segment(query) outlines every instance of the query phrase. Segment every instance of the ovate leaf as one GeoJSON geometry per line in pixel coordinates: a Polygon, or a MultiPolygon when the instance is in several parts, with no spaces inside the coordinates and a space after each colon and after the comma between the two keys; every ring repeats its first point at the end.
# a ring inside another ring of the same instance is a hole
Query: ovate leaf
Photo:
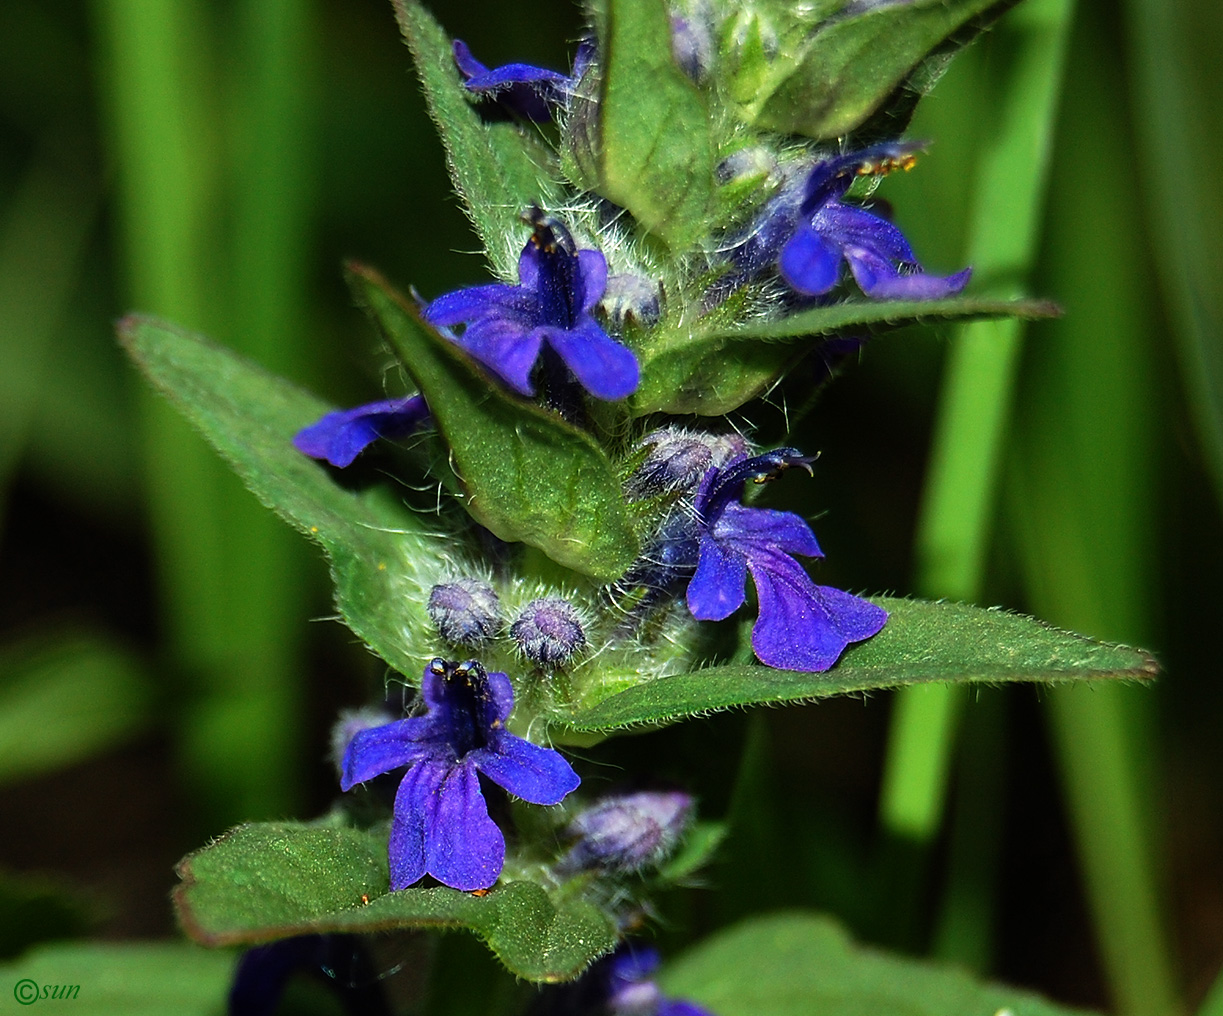
{"type": "Polygon", "coordinates": [[[940,300],[918,301],[871,301],[860,299],[809,309],[771,322],[703,328],[699,320],[692,326],[661,328],[641,350],[642,381],[632,403],[636,413],[662,412],[724,415],[761,393],[780,377],[789,363],[820,337],[870,335],[918,323],[1003,317],[1048,318],[1061,312],[1049,301],[996,299],[958,296],[940,300]]]}
{"type": "Polygon", "coordinates": [[[615,947],[617,932],[609,918],[590,903],[528,881],[509,882],[480,897],[441,886],[389,892],[386,834],[353,829],[288,823],[244,825],[184,859],[177,869],[182,881],[173,894],[182,927],[196,941],[210,946],[249,945],[294,935],[331,932],[369,933],[412,928],[466,929],[480,936],[512,973],[535,982],[571,979],[593,959],[615,947]]]}
{"type": "Polygon", "coordinates": [[[621,488],[608,457],[590,436],[553,413],[506,392],[460,349],[421,320],[415,308],[369,268],[350,266],[351,283],[425,397],[432,415],[451,452],[452,463],[466,493],[464,503],[471,516],[503,540],[524,542],[543,550],[554,562],[607,581],[621,575],[635,557],[639,544],[630,524],[621,488]]]}
{"type": "Polygon", "coordinates": [[[702,235],[714,184],[714,148],[705,100],[696,86],[676,64],[672,56],[670,20],[665,0],[608,0],[603,48],[604,70],[599,142],[601,149],[601,195],[629,210],[641,225],[680,251],[702,235]]]}
{"type": "Polygon", "coordinates": [[[514,123],[486,123],[469,100],[452,57],[451,41],[429,12],[416,0],[393,0],[402,33],[412,53],[422,83],[431,116],[438,127],[447,152],[452,181],[497,273],[508,280],[514,278],[523,235],[520,212],[534,203],[553,204],[557,187],[550,168],[551,155],[538,139],[514,123]]]}
{"type": "Polygon", "coordinates": [[[832,670],[820,673],[778,670],[759,664],[727,664],[649,680],[599,699],[599,688],[617,686],[615,674],[589,681],[586,703],[563,719],[566,725],[579,731],[605,731],[645,723],[668,723],[706,712],[738,706],[810,700],[930,682],[965,683],[1039,682],[1048,684],[1115,678],[1137,680],[1153,678],[1159,667],[1152,656],[1141,650],[1099,642],[1054,628],[1032,618],[1004,611],[950,603],[876,597],[870,599],[889,611],[889,619],[880,634],[849,647],[832,670]]]}
{"type": "Polygon", "coordinates": [[[961,970],[897,957],[856,945],[834,921],[818,915],[798,911],[754,918],[726,930],[686,952],[665,967],[659,979],[667,996],[692,1000],[719,1016],[893,1016],[990,1016],[1007,1012],[1011,1016],[1068,1016],[1084,1012],[1055,1005],[1029,992],[977,980],[961,970]]]}
{"type": "Polygon", "coordinates": [[[291,443],[296,432],[332,408],[311,395],[204,338],[155,319],[133,315],[119,325],[120,340],[148,377],[180,410],[230,464],[259,499],[302,532],[321,543],[330,558],[338,608],[347,624],[393,667],[415,678],[423,662],[412,649],[405,625],[405,613],[424,604],[434,578],[426,569],[446,553],[447,541],[436,533],[437,523],[408,510],[397,493],[382,485],[353,491],[339,485],[327,468],[297,451],[291,443]]]}
{"type": "Polygon", "coordinates": [[[823,139],[839,138],[863,124],[925,58],[955,35],[961,44],[1016,0],[915,0],[909,3],[881,4],[855,15],[831,21],[809,38],[794,68],[759,105],[753,121],[761,127],[823,139]]]}

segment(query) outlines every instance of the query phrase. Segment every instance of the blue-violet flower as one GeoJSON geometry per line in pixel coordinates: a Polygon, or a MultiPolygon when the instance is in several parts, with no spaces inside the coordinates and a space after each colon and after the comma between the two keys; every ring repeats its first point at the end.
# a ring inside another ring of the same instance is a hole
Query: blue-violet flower
{"type": "Polygon", "coordinates": [[[476,96],[492,100],[508,112],[536,122],[548,122],[552,117],[552,106],[561,104],[573,90],[592,57],[593,48],[591,43],[581,44],[575,56],[572,77],[560,72],[521,63],[513,63],[490,69],[473,56],[468,46],[461,40],[455,39],[452,45],[453,59],[464,79],[465,88],[476,96]]]}
{"type": "Polygon", "coordinates": [[[882,608],[837,589],[815,585],[794,555],[823,557],[809,526],[799,515],[782,511],[746,507],[739,503],[746,481],[763,482],[794,466],[809,468],[809,460],[792,448],[783,448],[763,455],[736,459],[723,468],[712,468],[705,474],[694,500],[699,542],[696,571],[687,587],[687,604],[693,616],[701,620],[723,620],[745,603],[745,581],[749,570],[756,589],[759,613],[752,635],[752,647],[759,660],[772,667],[805,671],[824,671],[833,665],[848,644],[868,638],[881,630],[888,616],[882,608]]]}
{"type": "Polygon", "coordinates": [[[453,340],[516,391],[527,396],[536,394],[530,375],[546,343],[593,396],[606,400],[622,399],[637,389],[640,369],[633,352],[607,335],[590,314],[603,296],[607,278],[607,264],[603,254],[595,250],[578,250],[564,225],[534,209],[530,213],[534,232],[519,257],[519,285],[493,284],[466,288],[436,298],[425,311],[425,318],[439,329],[464,324],[465,330],[453,340]]]}
{"type": "Polygon", "coordinates": [[[480,773],[515,796],[535,804],[554,805],[579,786],[580,779],[561,754],[507,732],[505,724],[514,704],[513,689],[505,673],[487,672],[479,662],[451,663],[435,658],[424,672],[422,691],[427,713],[356,733],[345,757],[341,785],[343,791],[401,766],[409,766],[396,796],[389,846],[391,890],[405,889],[428,873],[448,886],[465,891],[487,888],[495,884],[504,864],[505,841],[501,832],[490,816],[478,782],[480,773]]]}
{"type": "Polygon", "coordinates": [[[379,438],[396,438],[405,436],[429,422],[430,414],[422,395],[413,395],[404,398],[379,401],[344,410],[333,411],[298,432],[293,439],[294,446],[303,453],[313,458],[324,460],[337,467],[347,467],[368,446],[379,438]]]}
{"type": "Polygon", "coordinates": [[[608,262],[599,251],[578,251],[566,227],[533,208],[530,213],[534,231],[519,259],[519,285],[473,286],[436,298],[423,313],[429,323],[444,328],[463,323],[467,327],[453,340],[521,395],[534,395],[531,373],[546,341],[586,390],[599,399],[622,399],[636,390],[642,373],[631,350],[612,339],[590,315],[602,296],[608,277],[608,262]]]}
{"type": "Polygon", "coordinates": [[[742,282],[775,261],[782,278],[794,291],[807,296],[823,296],[840,282],[844,262],[866,297],[882,300],[943,298],[961,292],[971,276],[970,268],[946,277],[927,274],[901,231],[893,223],[856,205],[841,201],[857,176],[886,174],[897,168],[909,168],[920,145],[894,142],[881,144],[815,163],[801,184],[792,180],[767,206],[748,237],[730,252],[736,269],[730,280],[742,282]]]}

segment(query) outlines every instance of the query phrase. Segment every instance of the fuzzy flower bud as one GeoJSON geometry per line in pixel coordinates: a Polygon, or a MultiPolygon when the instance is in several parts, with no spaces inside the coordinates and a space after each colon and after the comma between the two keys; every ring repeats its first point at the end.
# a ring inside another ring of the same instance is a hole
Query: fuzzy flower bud
{"type": "Polygon", "coordinates": [[[578,612],[566,599],[554,598],[537,598],[529,602],[511,626],[510,633],[523,655],[539,666],[550,668],[563,666],[577,653],[586,647],[587,640],[578,612]]]}
{"type": "Polygon", "coordinates": [[[657,323],[660,317],[660,294],[658,282],[631,272],[609,276],[600,306],[614,329],[621,330],[628,324],[638,324],[648,327],[657,323]]]}
{"type": "Polygon", "coordinates": [[[634,500],[694,490],[711,466],[720,466],[747,451],[747,443],[739,434],[709,435],[668,427],[651,432],[642,439],[641,446],[650,449],[645,459],[625,483],[626,497],[634,500]]]}
{"type": "Polygon", "coordinates": [[[491,587],[477,580],[464,579],[456,582],[435,585],[431,590],[426,610],[442,638],[452,644],[478,648],[496,636],[502,625],[499,597],[491,587]]]}
{"type": "Polygon", "coordinates": [[[671,35],[672,51],[676,64],[694,81],[701,84],[707,77],[714,58],[714,38],[713,17],[708,0],[692,0],[680,7],[685,8],[671,15],[671,35]]]}
{"type": "Polygon", "coordinates": [[[656,866],[674,850],[688,824],[694,803],[690,795],[677,791],[643,791],[607,797],[579,814],[568,826],[566,832],[578,839],[561,863],[562,870],[575,871],[598,868],[624,872],[634,872],[656,866]]]}

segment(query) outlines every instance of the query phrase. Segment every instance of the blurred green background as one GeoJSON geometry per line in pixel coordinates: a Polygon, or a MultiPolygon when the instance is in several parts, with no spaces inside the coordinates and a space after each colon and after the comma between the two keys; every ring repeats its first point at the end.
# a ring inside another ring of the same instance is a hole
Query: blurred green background
{"type": "MultiPolygon", "coordinates": [[[[1217,671],[1223,531],[1223,166],[1218,111],[1223,101],[1223,22],[1211,1],[1028,0],[950,66],[909,133],[936,142],[915,171],[880,189],[931,271],[976,265],[975,288],[1053,296],[1068,312],[1059,322],[892,335],[875,342],[804,420],[798,444],[823,451],[814,485],[788,484],[778,493],[815,519],[831,584],[1002,604],[1097,637],[1151,647],[1166,666],[1158,687],[1046,692],[984,689],[969,699],[882,696],[702,721],[607,748],[603,760],[656,758],[661,773],[696,783],[707,814],[729,813],[739,824],[702,889],[661,902],[667,948],[761,908],[809,905],[831,910],[869,941],[950,959],[1072,1002],[1138,1013],[1197,1011],[1223,963],[1223,702],[1217,671]]],[[[323,562],[259,505],[120,357],[112,322],[131,309],[171,316],[344,405],[403,390],[401,379],[343,288],[340,261],[358,257],[427,296],[486,278],[384,0],[3,0],[0,24],[0,957],[62,936],[155,937],[174,933],[167,895],[177,858],[239,820],[317,814],[336,792],[325,749],[330,718],[380,685],[382,668],[332,619],[323,562]]],[[[582,27],[575,7],[560,0],[435,2],[433,11],[485,61],[566,66],[582,27]]],[[[445,1011],[487,1011],[495,991],[455,992],[445,1011]]],[[[764,439],[777,436],[777,406],[745,414],[764,439]]],[[[450,968],[481,962],[455,942],[450,968]]],[[[1223,1013],[1218,987],[1201,1010],[1223,1013]]]]}

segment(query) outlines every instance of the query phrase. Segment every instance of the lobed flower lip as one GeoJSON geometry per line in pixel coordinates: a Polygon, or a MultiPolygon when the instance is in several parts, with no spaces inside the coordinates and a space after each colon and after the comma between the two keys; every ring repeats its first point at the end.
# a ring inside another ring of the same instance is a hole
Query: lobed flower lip
{"type": "Polygon", "coordinates": [[[809,469],[811,460],[790,447],[754,457],[741,457],[723,468],[710,468],[702,481],[693,506],[698,520],[698,557],[695,572],[687,587],[687,604],[692,615],[699,620],[724,620],[746,602],[745,583],[749,572],[756,588],[759,612],[752,634],[752,647],[760,661],[775,668],[817,672],[829,669],[849,644],[871,637],[883,627],[888,615],[882,608],[840,590],[815,584],[793,555],[823,557],[808,523],[794,513],[742,506],[738,501],[746,481],[764,482],[795,466],[809,469]]]}
{"type": "Polygon", "coordinates": [[[607,283],[607,263],[601,251],[578,249],[562,223],[533,208],[527,215],[534,229],[519,258],[519,285],[494,284],[465,288],[436,298],[425,310],[425,319],[441,330],[464,324],[462,334],[443,332],[516,392],[531,397],[536,391],[530,376],[546,343],[593,397],[611,401],[625,398],[637,389],[641,372],[634,353],[608,335],[590,314],[602,297],[607,283]]]}
{"type": "Polygon", "coordinates": [[[513,689],[505,673],[487,671],[476,660],[456,664],[435,658],[423,673],[422,692],[427,713],[356,733],[345,754],[340,788],[345,791],[376,776],[407,765],[395,799],[389,850],[391,890],[405,889],[428,873],[454,889],[469,891],[491,887],[497,880],[504,864],[505,840],[490,816],[478,781],[481,774],[517,797],[538,805],[556,805],[579,785],[581,780],[561,755],[508,732],[505,725],[514,703],[513,689]]]}
{"type": "Polygon", "coordinates": [[[294,446],[302,453],[341,468],[350,465],[363,450],[379,438],[396,438],[405,436],[430,422],[430,413],[423,397],[418,394],[402,398],[378,401],[349,409],[330,412],[314,423],[298,431],[293,440],[294,446]]]}

